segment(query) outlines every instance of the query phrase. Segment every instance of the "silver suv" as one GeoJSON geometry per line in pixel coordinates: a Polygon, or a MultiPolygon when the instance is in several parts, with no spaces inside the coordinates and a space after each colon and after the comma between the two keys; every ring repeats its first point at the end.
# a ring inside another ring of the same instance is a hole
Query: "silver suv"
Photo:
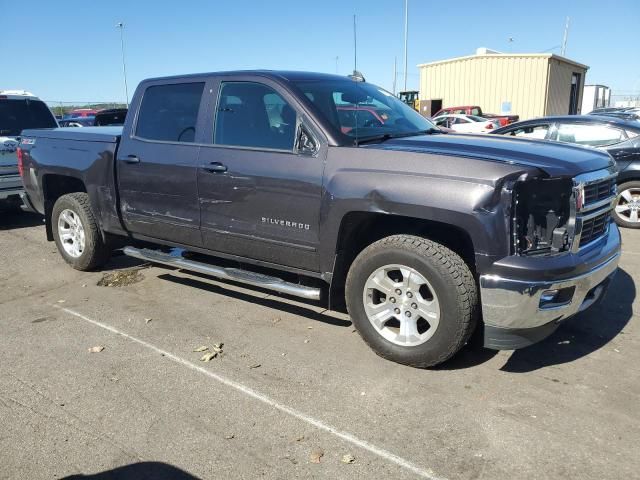
{"type": "Polygon", "coordinates": [[[20,195],[23,190],[21,178],[19,173],[16,152],[19,142],[19,137],[22,130],[29,128],[52,128],[58,126],[57,122],[47,105],[31,93],[21,90],[0,90],[0,201],[14,201],[19,202],[20,195]]]}

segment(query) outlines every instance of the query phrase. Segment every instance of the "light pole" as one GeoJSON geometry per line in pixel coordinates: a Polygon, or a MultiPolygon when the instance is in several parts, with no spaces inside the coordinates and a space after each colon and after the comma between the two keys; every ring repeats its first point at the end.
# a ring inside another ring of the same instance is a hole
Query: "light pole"
{"type": "Polygon", "coordinates": [[[404,43],[404,91],[408,90],[407,89],[407,55],[408,33],[408,0],[405,0],[405,8],[404,43]]]}
{"type": "Polygon", "coordinates": [[[116,27],[120,29],[121,45],[122,65],[123,73],[124,89],[125,87],[126,105],[129,109],[129,102],[128,91],[126,71],[125,57],[124,48],[124,39],[123,35],[124,25],[122,22],[116,23],[116,27]]]}

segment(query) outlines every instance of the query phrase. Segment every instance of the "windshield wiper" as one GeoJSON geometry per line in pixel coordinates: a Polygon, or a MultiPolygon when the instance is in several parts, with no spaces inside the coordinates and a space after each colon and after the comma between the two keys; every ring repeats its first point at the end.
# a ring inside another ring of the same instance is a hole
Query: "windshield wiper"
{"type": "Polygon", "coordinates": [[[367,143],[378,141],[382,142],[388,140],[392,138],[396,138],[392,134],[388,133],[385,133],[387,134],[383,134],[372,136],[370,136],[362,138],[358,138],[354,139],[354,144],[357,146],[362,144],[367,143]]]}
{"type": "Polygon", "coordinates": [[[380,134],[381,135],[370,136],[353,140],[356,146],[372,142],[383,142],[390,139],[407,137],[416,136],[427,134],[431,134],[442,133],[442,131],[436,128],[429,128],[429,129],[412,132],[398,133],[394,134],[390,133],[380,134]]]}

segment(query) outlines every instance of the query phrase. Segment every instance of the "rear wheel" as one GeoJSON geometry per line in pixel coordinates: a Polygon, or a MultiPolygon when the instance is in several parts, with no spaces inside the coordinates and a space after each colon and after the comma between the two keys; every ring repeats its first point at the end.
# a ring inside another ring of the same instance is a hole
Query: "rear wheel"
{"type": "Polygon", "coordinates": [[[621,227],[634,228],[640,228],[640,181],[630,181],[622,184],[618,186],[618,195],[613,213],[613,217],[616,223],[621,227]]]}
{"type": "Polygon", "coordinates": [[[476,285],[471,271],[459,255],[441,244],[419,237],[407,235],[394,235],[374,243],[361,252],[352,264],[347,278],[346,291],[347,306],[355,327],[363,338],[378,355],[396,362],[422,368],[436,365],[450,358],[466,343],[474,328],[476,320],[477,296],[476,285]]]}
{"type": "Polygon", "coordinates": [[[52,225],[55,243],[62,257],[75,269],[85,271],[97,268],[105,264],[110,255],[110,250],[103,240],[101,233],[90,206],[88,194],[84,193],[72,193],[60,197],[54,205],[52,213],[52,225]]]}

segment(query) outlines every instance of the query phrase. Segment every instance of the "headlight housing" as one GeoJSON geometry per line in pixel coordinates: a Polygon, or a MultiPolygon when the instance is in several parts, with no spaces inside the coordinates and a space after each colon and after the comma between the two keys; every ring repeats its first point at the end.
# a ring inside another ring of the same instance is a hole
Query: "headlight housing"
{"type": "Polygon", "coordinates": [[[576,202],[572,179],[529,179],[524,181],[516,183],[513,194],[513,223],[512,227],[513,245],[515,253],[522,255],[556,254],[570,250],[573,222],[571,218],[575,218],[575,208],[571,206],[576,202]]]}

